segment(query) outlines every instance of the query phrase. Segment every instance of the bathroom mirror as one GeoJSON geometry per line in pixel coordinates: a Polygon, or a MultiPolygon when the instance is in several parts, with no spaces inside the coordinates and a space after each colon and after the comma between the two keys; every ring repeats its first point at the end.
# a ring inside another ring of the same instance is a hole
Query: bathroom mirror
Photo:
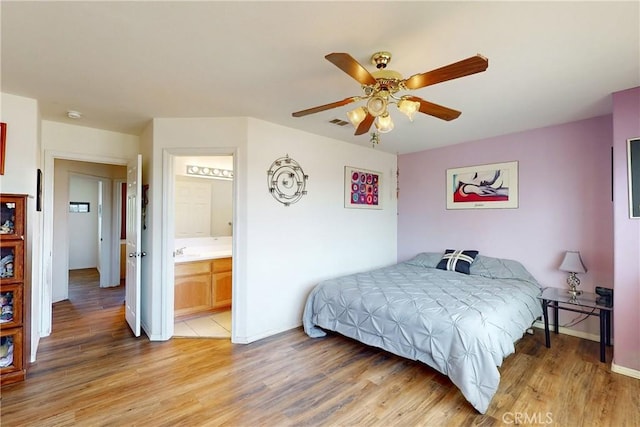
{"type": "Polygon", "coordinates": [[[175,177],[174,195],[175,217],[175,238],[212,237],[232,236],[233,194],[233,156],[191,156],[189,157],[176,157],[174,165],[175,177]]]}

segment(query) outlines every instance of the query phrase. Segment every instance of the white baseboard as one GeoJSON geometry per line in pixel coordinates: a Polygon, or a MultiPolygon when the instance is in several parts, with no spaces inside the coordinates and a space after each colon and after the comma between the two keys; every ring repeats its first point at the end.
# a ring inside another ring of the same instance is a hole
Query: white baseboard
{"type": "MultiPolygon", "coordinates": [[[[559,329],[559,333],[560,333],[585,339],[597,342],[600,342],[600,336],[595,334],[589,333],[568,328],[560,326],[559,329]]],[[[533,326],[538,328],[544,330],[544,323],[540,321],[536,321],[533,326]]],[[[549,324],[550,331],[553,332],[553,326],[549,324]]],[[[613,345],[613,339],[612,342],[613,345]]]]}
{"type": "Polygon", "coordinates": [[[141,322],[141,338],[143,333],[148,336],[149,341],[165,341],[168,339],[163,338],[162,334],[150,334],[149,331],[150,329],[145,322],[141,322]]]}
{"type": "Polygon", "coordinates": [[[640,371],[625,367],[617,365],[613,362],[611,365],[611,370],[616,373],[631,377],[633,378],[640,379],[640,371]]]}
{"type": "Polygon", "coordinates": [[[247,344],[269,337],[294,329],[298,328],[302,325],[298,323],[298,325],[287,327],[280,329],[274,329],[262,332],[258,334],[252,335],[238,336],[232,336],[232,343],[237,344],[247,344]]]}

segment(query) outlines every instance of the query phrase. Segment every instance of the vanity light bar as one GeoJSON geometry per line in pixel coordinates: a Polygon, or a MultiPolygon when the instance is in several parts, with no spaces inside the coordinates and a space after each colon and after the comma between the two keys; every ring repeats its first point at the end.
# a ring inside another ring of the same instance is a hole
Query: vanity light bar
{"type": "Polygon", "coordinates": [[[207,167],[192,165],[186,165],[186,171],[187,175],[204,177],[221,179],[232,180],[233,178],[233,170],[207,167]]]}

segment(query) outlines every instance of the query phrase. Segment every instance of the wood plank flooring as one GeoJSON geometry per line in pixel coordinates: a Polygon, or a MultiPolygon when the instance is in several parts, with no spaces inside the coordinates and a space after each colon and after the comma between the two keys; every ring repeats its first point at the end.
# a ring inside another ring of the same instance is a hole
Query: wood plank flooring
{"type": "MultiPolygon", "coordinates": [[[[516,353],[506,359],[501,368],[501,385],[486,415],[477,414],[449,379],[423,364],[407,360],[334,334],[322,339],[310,339],[299,328],[247,345],[235,345],[226,340],[176,338],[167,342],[151,342],[145,337],[134,339],[124,320],[123,287],[99,289],[95,270],[85,270],[73,273],[69,300],[54,304],[53,334],[41,340],[36,363],[30,366],[26,382],[2,387],[0,422],[2,426],[288,426],[460,426],[475,425],[640,426],[640,380],[612,373],[608,364],[599,363],[598,343],[562,335],[552,336],[552,349],[544,347],[544,334],[538,330],[518,341],[516,353]]],[[[606,357],[611,360],[611,348],[606,357]]]]}

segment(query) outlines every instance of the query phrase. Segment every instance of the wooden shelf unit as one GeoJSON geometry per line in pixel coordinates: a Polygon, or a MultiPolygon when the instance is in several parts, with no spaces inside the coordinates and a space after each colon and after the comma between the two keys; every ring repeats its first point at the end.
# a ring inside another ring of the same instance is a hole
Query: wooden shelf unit
{"type": "Polygon", "coordinates": [[[4,385],[22,381],[26,378],[26,358],[29,340],[30,290],[29,284],[25,280],[25,250],[26,212],[27,196],[15,194],[0,194],[0,385],[4,385]]]}

